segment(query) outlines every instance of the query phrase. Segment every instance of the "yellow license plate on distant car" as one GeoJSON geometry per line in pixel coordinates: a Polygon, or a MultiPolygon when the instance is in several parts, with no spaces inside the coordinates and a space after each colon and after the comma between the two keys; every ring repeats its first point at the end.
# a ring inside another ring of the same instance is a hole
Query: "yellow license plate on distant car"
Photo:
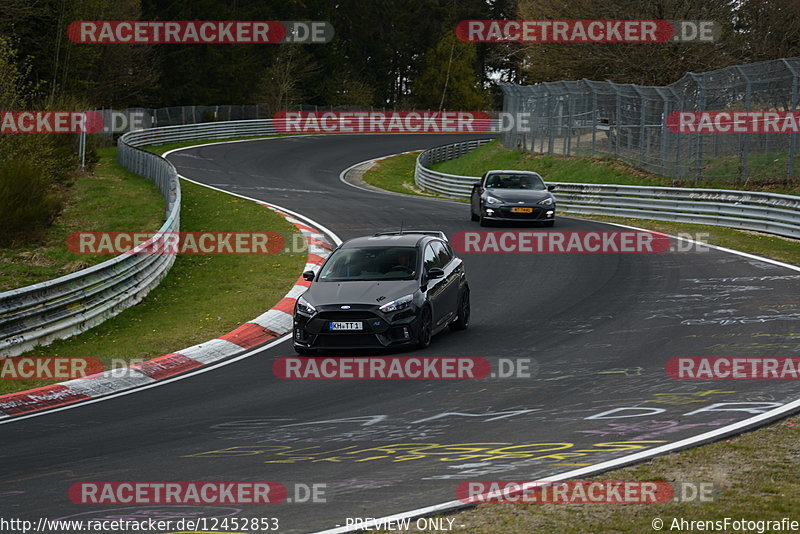
{"type": "Polygon", "coordinates": [[[533,209],[534,208],[528,207],[512,207],[511,210],[512,213],[532,213],[533,209]]]}

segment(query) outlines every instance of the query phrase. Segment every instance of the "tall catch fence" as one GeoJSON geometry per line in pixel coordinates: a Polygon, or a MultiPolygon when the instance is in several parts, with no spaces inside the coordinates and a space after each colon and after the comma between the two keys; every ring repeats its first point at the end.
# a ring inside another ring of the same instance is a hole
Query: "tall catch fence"
{"type": "Polygon", "coordinates": [[[586,80],[549,82],[526,86],[503,84],[505,117],[515,117],[512,127],[506,128],[502,136],[502,144],[508,148],[520,148],[533,153],[581,156],[610,156],[651,172],[669,177],[675,182],[696,183],[702,180],[737,183],[753,180],[772,180],[797,176],[800,171],[797,160],[798,133],[676,133],[667,128],[667,117],[674,111],[798,111],[798,94],[800,86],[800,57],[796,57],[734,66],[702,73],[688,73],[670,85],[659,87],[586,80]],[[520,123],[519,118],[527,119],[528,123],[520,123]]]}

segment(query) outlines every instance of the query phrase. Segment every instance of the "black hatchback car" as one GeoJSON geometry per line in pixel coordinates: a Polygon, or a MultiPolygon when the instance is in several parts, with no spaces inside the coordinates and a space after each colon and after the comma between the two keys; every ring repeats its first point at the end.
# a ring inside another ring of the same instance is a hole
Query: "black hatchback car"
{"type": "Polygon", "coordinates": [[[434,335],[449,326],[455,330],[468,328],[470,312],[469,288],[462,260],[455,255],[443,232],[406,230],[401,232],[390,232],[352,239],[339,246],[328,258],[318,273],[306,271],[303,278],[312,282],[308,290],[296,300],[293,324],[293,341],[295,350],[300,354],[311,354],[317,349],[355,349],[406,346],[428,347],[434,335]]]}
{"type": "Polygon", "coordinates": [[[480,226],[486,226],[489,221],[527,221],[538,222],[545,226],[554,226],[556,205],[554,196],[550,193],[555,186],[545,184],[539,173],[528,171],[502,170],[487,171],[474,185],[471,194],[471,217],[473,221],[480,221],[480,226]]]}

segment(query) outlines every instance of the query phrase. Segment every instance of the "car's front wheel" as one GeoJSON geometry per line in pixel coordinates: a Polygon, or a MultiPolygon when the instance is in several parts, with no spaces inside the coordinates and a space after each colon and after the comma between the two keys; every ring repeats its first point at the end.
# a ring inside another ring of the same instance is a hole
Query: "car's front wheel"
{"type": "Polygon", "coordinates": [[[426,348],[432,343],[433,323],[431,310],[429,306],[424,306],[420,313],[419,328],[417,339],[417,344],[418,348],[426,348]]]}
{"type": "Polygon", "coordinates": [[[470,318],[470,309],[469,290],[465,288],[461,293],[458,304],[457,317],[450,325],[451,330],[463,330],[468,327],[470,318]]]}

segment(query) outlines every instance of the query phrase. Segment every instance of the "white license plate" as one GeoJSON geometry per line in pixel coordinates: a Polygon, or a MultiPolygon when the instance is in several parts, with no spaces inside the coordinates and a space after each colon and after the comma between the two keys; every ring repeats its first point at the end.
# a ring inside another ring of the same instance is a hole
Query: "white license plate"
{"type": "Polygon", "coordinates": [[[329,322],[329,329],[332,331],[343,331],[363,330],[363,322],[358,321],[356,322],[329,322]]]}

